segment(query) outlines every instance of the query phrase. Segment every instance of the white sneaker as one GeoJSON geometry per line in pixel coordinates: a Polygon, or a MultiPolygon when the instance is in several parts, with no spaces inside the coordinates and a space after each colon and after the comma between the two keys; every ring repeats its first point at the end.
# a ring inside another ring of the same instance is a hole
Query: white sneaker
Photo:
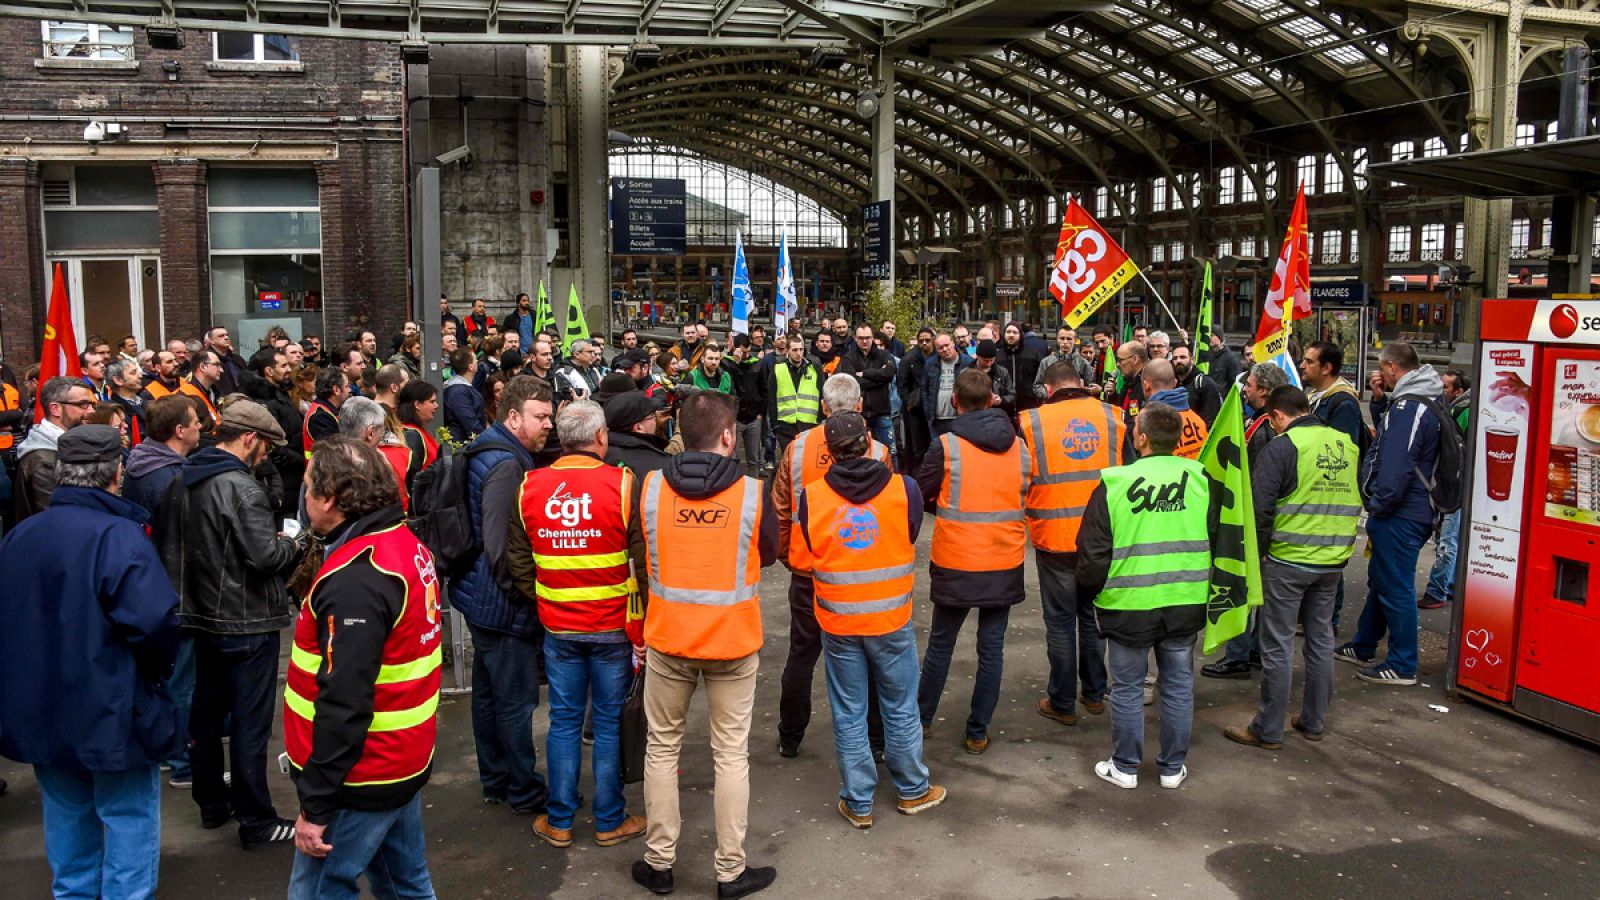
{"type": "Polygon", "coordinates": [[[1160,782],[1161,787],[1167,789],[1176,789],[1186,780],[1188,773],[1186,766],[1182,766],[1177,774],[1169,775],[1160,775],[1160,782]]]}
{"type": "Polygon", "coordinates": [[[1137,774],[1126,774],[1120,771],[1110,760],[1095,763],[1094,771],[1100,778],[1120,788],[1129,789],[1136,789],[1138,782],[1137,774]]]}
{"type": "Polygon", "coordinates": [[[1143,706],[1149,706],[1153,705],[1156,694],[1156,687],[1148,685],[1143,688],[1143,706]]]}

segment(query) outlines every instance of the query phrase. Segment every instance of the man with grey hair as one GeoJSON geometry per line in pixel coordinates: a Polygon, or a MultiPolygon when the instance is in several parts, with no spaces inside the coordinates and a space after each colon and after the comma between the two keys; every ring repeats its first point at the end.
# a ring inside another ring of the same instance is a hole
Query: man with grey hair
{"type": "Polygon", "coordinates": [[[144,387],[143,372],[137,361],[123,358],[116,361],[107,368],[106,382],[112,401],[124,410],[129,448],[136,446],[143,440],[145,428],[141,393],[144,387]]]}
{"type": "Polygon", "coordinates": [[[383,438],[385,429],[385,412],[383,406],[376,401],[366,397],[349,397],[341,406],[338,413],[339,433],[377,448],[383,438]]]}
{"type": "MultiPolygon", "coordinates": [[[[787,758],[796,757],[811,715],[811,683],[823,643],[815,615],[811,555],[795,529],[799,493],[808,485],[826,476],[834,461],[822,428],[814,428],[800,433],[785,450],[775,473],[772,496],[779,523],[779,555],[791,572],[788,594],[790,609],[790,635],[788,655],[781,681],[779,736],[779,754],[787,758]]],[[[838,374],[829,377],[822,388],[822,412],[826,418],[846,413],[859,413],[862,407],[861,385],[853,375],[838,374]]],[[[869,731],[875,755],[882,756],[883,735],[881,718],[874,714],[869,717],[869,731]]],[[[888,447],[870,438],[865,456],[890,466],[888,447]]]]}
{"type": "Polygon", "coordinates": [[[1145,344],[1148,350],[1150,359],[1167,359],[1171,346],[1171,339],[1165,331],[1154,331],[1149,334],[1145,344]]]}
{"type": "Polygon", "coordinates": [[[522,478],[516,516],[510,518],[507,540],[508,589],[536,599],[544,636],[544,658],[549,690],[550,724],[547,736],[549,803],[531,826],[535,835],[554,848],[571,847],[581,768],[585,711],[592,707],[595,841],[609,847],[644,834],[644,816],[627,816],[621,779],[620,716],[635,670],[644,657],[642,621],[628,617],[629,596],[646,580],[644,543],[631,471],[604,463],[608,442],[605,411],[595,402],[579,398],[564,406],[555,419],[564,454],[549,466],[529,472],[522,478]]]}
{"type": "Polygon", "coordinates": [[[56,486],[51,506],[13,530],[0,545],[0,565],[8,576],[0,598],[0,683],[16,688],[0,692],[0,755],[33,765],[42,803],[53,896],[157,897],[160,832],[160,762],[182,749],[182,714],[162,684],[171,672],[178,645],[177,597],[144,527],[149,515],[142,507],[119,496],[123,476],[121,434],[106,425],[86,425],[60,436],[55,453],[56,486]]]}
{"type": "Polygon", "coordinates": [[[29,432],[17,449],[17,468],[15,480],[14,522],[18,523],[47,507],[56,484],[57,442],[66,431],[80,424],[97,405],[92,390],[80,380],[65,375],[48,379],[38,390],[38,405],[42,410],[42,419],[29,432]]]}
{"type": "Polygon", "coordinates": [[[555,391],[558,402],[589,398],[598,393],[600,382],[605,373],[603,366],[598,363],[600,350],[592,341],[580,339],[572,343],[570,351],[570,364],[559,369],[555,378],[555,391]]]}

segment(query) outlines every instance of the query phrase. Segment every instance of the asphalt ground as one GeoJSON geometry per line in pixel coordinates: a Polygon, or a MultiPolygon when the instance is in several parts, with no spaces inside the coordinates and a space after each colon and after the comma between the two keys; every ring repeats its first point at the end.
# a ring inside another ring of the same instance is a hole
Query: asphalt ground
{"type": "MultiPolygon", "coordinates": [[[[775,751],[778,680],[787,646],[786,571],[775,565],[763,578],[765,645],[751,745],[750,861],[778,867],[778,881],[764,896],[810,900],[835,897],[1022,898],[1073,897],[1598,897],[1600,889],[1600,751],[1444,693],[1446,610],[1423,612],[1422,687],[1381,687],[1360,682],[1349,665],[1336,664],[1336,693],[1326,741],[1311,743],[1290,732],[1280,753],[1240,747],[1222,738],[1221,727],[1250,720],[1258,682],[1196,679],[1197,706],[1188,780],[1177,792],[1159,789],[1152,761],[1146,761],[1138,790],[1118,790],[1093,776],[1092,764],[1110,755],[1109,716],[1085,716],[1077,727],[1063,727],[1033,711],[1047,675],[1040,610],[1030,563],[1030,595],[1011,614],[1003,692],[987,754],[970,757],[960,745],[975,664],[971,621],[963,637],[925,754],[935,781],[951,790],[943,807],[915,818],[896,816],[886,772],[878,792],[877,825],[869,832],[852,831],[834,810],[838,783],[822,673],[814,681],[815,715],[799,759],[783,760],[775,751]]],[[[434,777],[424,794],[429,864],[440,897],[643,897],[627,873],[643,842],[599,849],[587,809],[579,812],[573,848],[554,851],[532,837],[529,820],[480,802],[466,696],[444,699],[434,777]]],[[[201,900],[284,896],[291,863],[289,846],[243,852],[232,827],[204,832],[188,791],[164,788],[160,896],[201,900]]],[[[684,829],[676,875],[678,895],[714,897],[712,777],[703,698],[697,696],[682,764],[684,829]]],[[[0,760],[10,791],[0,799],[0,896],[48,897],[50,876],[43,849],[40,799],[30,768],[0,760]]],[[[1365,565],[1358,555],[1348,571],[1344,633],[1352,629],[1364,595],[1365,565]]],[[[293,784],[275,771],[269,778],[282,815],[295,810],[293,784]]],[[[915,618],[924,639],[929,615],[922,583],[915,618]]],[[[631,812],[644,812],[641,785],[627,787],[631,812]]],[[[1155,755],[1157,706],[1149,709],[1148,754],[1155,755]]],[[[546,721],[543,707],[534,720],[541,752],[546,721]]],[[[931,518],[919,549],[926,557],[931,518]]],[[[1425,549],[1419,583],[1432,559],[1425,549]]]]}

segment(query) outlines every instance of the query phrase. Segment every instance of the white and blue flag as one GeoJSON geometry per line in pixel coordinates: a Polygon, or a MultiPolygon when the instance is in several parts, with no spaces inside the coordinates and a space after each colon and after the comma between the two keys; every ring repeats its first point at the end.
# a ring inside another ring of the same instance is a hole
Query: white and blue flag
{"type": "Polygon", "coordinates": [[[732,328],[733,333],[749,334],[749,319],[752,303],[752,293],[746,260],[742,245],[742,237],[736,231],[736,250],[731,290],[732,302],[731,306],[732,328]]]}
{"type": "Polygon", "coordinates": [[[798,307],[796,291],[787,249],[786,230],[780,232],[780,248],[777,272],[777,283],[776,287],[777,299],[774,309],[774,334],[779,335],[784,334],[788,322],[798,315],[798,307]]]}

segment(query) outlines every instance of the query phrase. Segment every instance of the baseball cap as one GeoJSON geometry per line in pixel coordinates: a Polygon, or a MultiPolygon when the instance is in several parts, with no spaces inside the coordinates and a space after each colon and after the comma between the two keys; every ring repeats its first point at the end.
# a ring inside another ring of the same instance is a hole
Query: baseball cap
{"type": "Polygon", "coordinates": [[[623,369],[636,365],[649,364],[649,356],[646,351],[639,349],[630,349],[622,352],[615,357],[612,364],[613,369],[623,369]]]}
{"type": "Polygon", "coordinates": [[[634,390],[611,397],[604,405],[607,429],[620,431],[628,429],[665,408],[665,404],[661,399],[648,396],[642,391],[634,390]]]}
{"type": "Polygon", "coordinates": [[[120,458],[122,452],[121,433],[110,425],[84,424],[68,430],[58,438],[57,457],[59,461],[75,464],[97,463],[120,458]]]}
{"type": "Polygon", "coordinates": [[[287,442],[282,428],[266,408],[253,400],[243,399],[235,399],[221,411],[221,428],[231,428],[242,431],[253,431],[267,439],[276,446],[284,446],[287,442]]]}
{"type": "Polygon", "coordinates": [[[860,444],[864,448],[867,431],[867,425],[862,415],[855,412],[844,412],[829,416],[824,425],[824,435],[828,446],[836,456],[846,453],[860,444]]]}

